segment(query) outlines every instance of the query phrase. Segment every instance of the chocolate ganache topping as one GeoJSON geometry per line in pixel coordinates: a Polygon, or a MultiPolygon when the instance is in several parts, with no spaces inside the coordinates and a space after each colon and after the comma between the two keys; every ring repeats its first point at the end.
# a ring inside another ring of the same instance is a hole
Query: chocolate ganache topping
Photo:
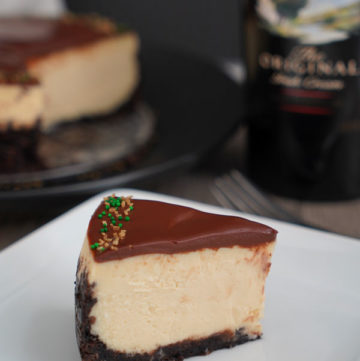
{"type": "Polygon", "coordinates": [[[13,83],[22,82],[24,78],[23,74],[29,64],[46,55],[69,48],[78,46],[82,46],[117,34],[119,29],[110,21],[99,16],[81,15],[83,16],[69,15],[59,18],[22,17],[14,18],[0,18],[0,82],[13,83]],[[20,78],[18,72],[22,73],[20,78]]]}
{"type": "Polygon", "coordinates": [[[169,254],[193,251],[205,248],[217,249],[221,247],[231,247],[235,245],[242,247],[257,247],[264,243],[275,241],[277,231],[267,226],[238,217],[213,214],[203,212],[187,207],[150,200],[131,199],[130,197],[117,197],[113,195],[105,198],[93,215],[89,224],[87,236],[95,261],[102,262],[121,259],[143,254],[169,254]]]}

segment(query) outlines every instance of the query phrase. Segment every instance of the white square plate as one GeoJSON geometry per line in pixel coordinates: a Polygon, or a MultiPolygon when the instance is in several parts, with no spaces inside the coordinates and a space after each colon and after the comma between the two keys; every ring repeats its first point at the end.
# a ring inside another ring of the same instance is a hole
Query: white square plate
{"type": "Polygon", "coordinates": [[[181,204],[214,213],[235,214],[265,223],[280,231],[266,288],[266,300],[263,339],[238,346],[230,350],[221,350],[207,356],[191,359],[199,361],[299,361],[360,361],[360,241],[353,239],[258,217],[243,214],[207,205],[157,194],[128,189],[116,189],[94,197],[34,232],[0,253],[0,359],[5,361],[79,361],[74,328],[74,283],[77,260],[90,217],[103,197],[114,192],[119,195],[132,195],[136,198],[153,199],[181,204]]]}

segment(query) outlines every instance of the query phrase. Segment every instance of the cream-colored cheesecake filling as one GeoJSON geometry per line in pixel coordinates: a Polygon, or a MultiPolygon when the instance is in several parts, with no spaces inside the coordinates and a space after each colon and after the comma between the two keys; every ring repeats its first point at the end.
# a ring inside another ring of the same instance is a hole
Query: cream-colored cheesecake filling
{"type": "Polygon", "coordinates": [[[25,128],[29,128],[33,127],[36,121],[40,120],[44,106],[44,96],[43,91],[40,85],[34,85],[4,84],[0,84],[0,129],[5,129],[10,125],[14,130],[25,128]]]}
{"type": "Polygon", "coordinates": [[[97,42],[91,45],[70,49],[50,55],[29,65],[29,72],[40,81],[43,87],[46,98],[43,121],[44,129],[52,127],[59,122],[73,120],[81,117],[106,113],[111,111],[127,101],[131,96],[139,80],[139,68],[137,59],[138,41],[136,34],[130,32],[125,34],[97,42]]]}
{"type": "Polygon", "coordinates": [[[189,339],[201,339],[220,332],[242,328],[250,337],[260,335],[262,330],[260,320],[263,314],[264,300],[264,287],[274,242],[255,248],[243,248],[236,246],[231,248],[207,249],[193,252],[168,255],[164,254],[142,255],[122,260],[99,263],[94,261],[86,239],[80,256],[82,260],[79,272],[88,272],[89,284],[95,282],[94,295],[97,300],[90,313],[96,319],[90,331],[97,336],[110,348],[117,351],[129,353],[139,353],[150,352],[159,347],[189,339]]]}

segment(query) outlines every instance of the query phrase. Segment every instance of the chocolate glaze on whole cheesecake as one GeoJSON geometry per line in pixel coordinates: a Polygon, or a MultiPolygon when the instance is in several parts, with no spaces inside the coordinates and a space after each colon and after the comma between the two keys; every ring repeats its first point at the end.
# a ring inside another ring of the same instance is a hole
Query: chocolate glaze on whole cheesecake
{"type": "Polygon", "coordinates": [[[88,44],[118,34],[115,25],[106,20],[93,16],[78,17],[70,15],[56,19],[36,17],[0,18],[0,82],[4,81],[17,83],[23,79],[26,83],[26,78],[24,74],[16,79],[16,73],[26,70],[29,65],[35,62],[42,57],[55,52],[88,44]]]}
{"type": "Polygon", "coordinates": [[[277,232],[270,227],[238,217],[212,214],[177,205],[154,201],[112,196],[105,198],[93,214],[79,259],[75,295],[76,317],[76,333],[82,360],[152,361],[181,360],[186,357],[207,354],[217,349],[230,347],[260,338],[262,332],[259,321],[262,317],[264,298],[264,283],[270,268],[270,262],[277,232]]]}

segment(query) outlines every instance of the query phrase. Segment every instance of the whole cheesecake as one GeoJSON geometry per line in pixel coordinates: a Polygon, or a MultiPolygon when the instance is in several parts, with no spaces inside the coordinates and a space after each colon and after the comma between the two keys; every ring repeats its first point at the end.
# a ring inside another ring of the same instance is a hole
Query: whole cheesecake
{"type": "Polygon", "coordinates": [[[98,16],[82,16],[68,15],[60,18],[37,18],[33,17],[15,18],[0,18],[0,168],[20,161],[22,157],[28,157],[27,153],[35,155],[36,149],[36,141],[35,130],[47,131],[60,123],[76,120],[80,118],[110,113],[128,102],[139,82],[139,68],[137,56],[139,41],[135,32],[117,26],[109,20],[98,16]]]}
{"type": "Polygon", "coordinates": [[[91,218],[79,259],[76,280],[75,304],[76,308],[76,334],[82,360],[137,360],[181,360],[186,357],[210,353],[214,350],[229,347],[260,338],[262,334],[261,320],[264,306],[264,285],[269,269],[277,232],[271,228],[239,217],[210,214],[186,207],[155,201],[134,199],[112,195],[104,199],[91,218]]]}

